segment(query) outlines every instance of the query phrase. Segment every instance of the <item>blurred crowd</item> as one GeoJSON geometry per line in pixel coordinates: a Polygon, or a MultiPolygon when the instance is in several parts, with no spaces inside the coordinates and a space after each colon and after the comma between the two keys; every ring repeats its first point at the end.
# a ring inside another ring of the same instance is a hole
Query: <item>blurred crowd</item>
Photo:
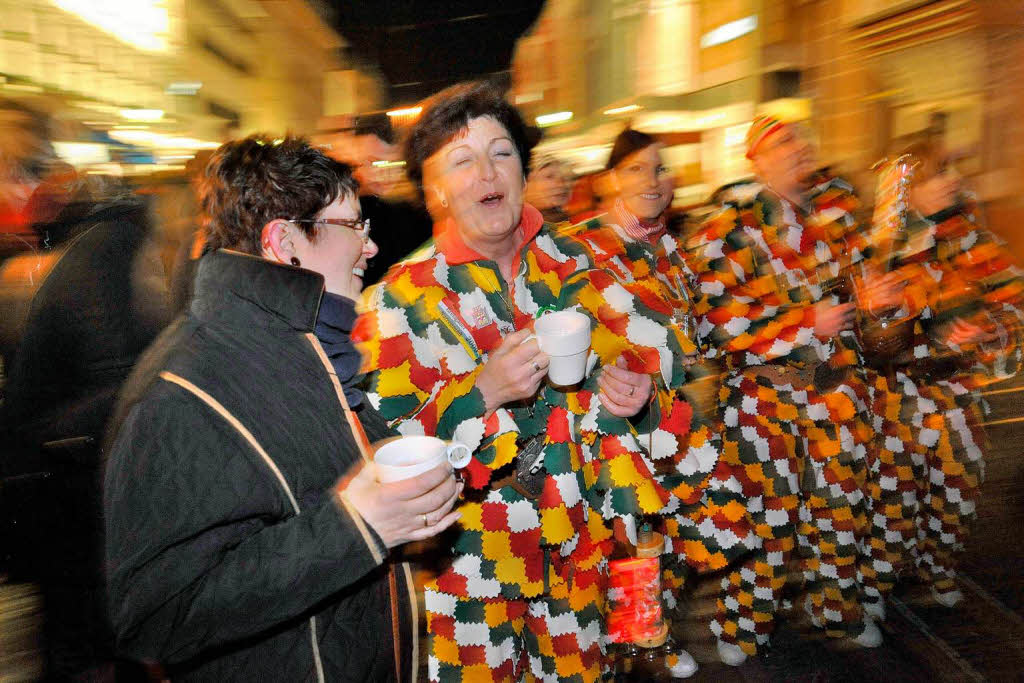
{"type": "Polygon", "coordinates": [[[887,595],[907,575],[926,582],[937,604],[954,610],[961,600],[955,568],[975,515],[985,454],[983,387],[1018,371],[1024,280],[1002,243],[977,220],[978,208],[936,128],[900,141],[877,167],[873,206],[862,205],[849,183],[821,164],[801,126],[769,115],[755,118],[744,141],[752,177],[719,189],[700,207],[673,207],[674,181],[658,137],[627,127],[614,140],[605,169],[580,178],[560,158],[530,154],[539,137],[493,83],[455,85],[429,99],[409,131],[394,131],[385,116],[362,117],[339,143],[314,145],[295,136],[253,135],[198,155],[181,171],[120,178],[73,167],[54,153],[47,114],[21,101],[0,101],[0,566],[4,584],[37,586],[44,626],[28,646],[41,653],[15,674],[52,680],[408,680],[425,660],[429,680],[599,680],[656,651],[670,677],[689,677],[698,666],[666,628],[641,642],[618,642],[605,626],[611,558],[656,533],[663,539],[657,597],[670,615],[697,575],[721,578],[716,611],[706,618],[723,662],[735,666],[767,647],[786,592],[799,585],[800,605],[826,634],[867,648],[880,646],[887,595]],[[588,316],[592,339],[585,378],[568,388],[546,380],[554,349],[540,347],[533,328],[540,315],[569,308],[588,316]],[[380,443],[415,435],[466,444],[474,457],[457,473],[447,463],[399,482],[382,482],[369,464],[380,443]],[[407,563],[413,547],[431,554],[435,574],[415,587],[407,563]],[[426,614],[426,640],[416,631],[418,609],[426,614]]]}

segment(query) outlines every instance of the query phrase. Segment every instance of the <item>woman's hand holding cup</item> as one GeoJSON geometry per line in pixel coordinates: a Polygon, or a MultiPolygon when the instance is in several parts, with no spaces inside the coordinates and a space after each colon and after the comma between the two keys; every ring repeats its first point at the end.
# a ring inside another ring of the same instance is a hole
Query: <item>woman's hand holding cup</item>
{"type": "Polygon", "coordinates": [[[525,328],[505,337],[500,345],[490,355],[477,379],[477,385],[483,395],[487,414],[493,413],[496,409],[509,402],[532,397],[537,391],[547,371],[549,360],[548,356],[540,350],[536,338],[531,338],[532,332],[525,328]]]}
{"type": "Polygon", "coordinates": [[[460,511],[453,510],[464,485],[455,478],[452,467],[446,460],[436,467],[413,477],[388,483],[378,482],[373,466],[363,466],[355,476],[339,489],[389,549],[408,542],[427,539],[445,530],[459,519],[460,511]]]}

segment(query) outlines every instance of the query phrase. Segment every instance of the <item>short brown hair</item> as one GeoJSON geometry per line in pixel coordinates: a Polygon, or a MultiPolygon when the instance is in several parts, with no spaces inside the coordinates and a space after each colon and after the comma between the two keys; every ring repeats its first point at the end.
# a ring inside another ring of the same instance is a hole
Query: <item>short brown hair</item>
{"type": "MultiPolygon", "coordinates": [[[[311,220],[339,197],[358,196],[358,186],[350,166],[330,158],[302,138],[289,136],[275,139],[264,133],[225,143],[214,152],[202,173],[199,184],[199,198],[202,215],[201,222],[206,234],[206,251],[227,248],[258,255],[262,228],[273,219],[311,220]]],[[[311,223],[296,223],[311,240],[316,236],[316,226],[311,223]]]]}
{"type": "Polygon", "coordinates": [[[496,84],[488,81],[477,81],[456,84],[434,95],[423,104],[422,114],[411,130],[405,144],[406,175],[419,187],[422,196],[423,163],[469,124],[470,120],[486,116],[492,117],[506,129],[520,157],[523,178],[528,174],[530,165],[530,145],[526,126],[519,111],[504,98],[502,89],[496,84]]]}

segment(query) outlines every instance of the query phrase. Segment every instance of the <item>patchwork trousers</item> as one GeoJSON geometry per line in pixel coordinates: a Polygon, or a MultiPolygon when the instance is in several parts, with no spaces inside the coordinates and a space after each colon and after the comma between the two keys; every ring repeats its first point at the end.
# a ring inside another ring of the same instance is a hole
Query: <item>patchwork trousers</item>
{"type": "Polygon", "coordinates": [[[596,571],[570,575],[567,581],[549,567],[549,588],[544,595],[532,598],[478,597],[457,596],[440,591],[435,581],[428,585],[425,591],[429,680],[436,682],[461,682],[564,681],[583,683],[601,680],[603,664],[602,637],[604,614],[604,587],[596,571]]]}
{"type": "Polygon", "coordinates": [[[983,452],[986,446],[981,405],[965,382],[954,379],[932,383],[916,382],[900,371],[892,381],[880,376],[872,379],[872,406],[878,458],[869,475],[868,494],[871,522],[870,544],[866,547],[859,571],[867,600],[882,600],[893,588],[900,573],[915,565],[920,576],[942,593],[954,590],[956,558],[962,548],[976,513],[976,504],[984,472],[983,452]]]}
{"type": "Polygon", "coordinates": [[[717,542],[726,521],[736,518],[735,527],[749,552],[731,565],[721,582],[722,592],[709,627],[719,639],[737,645],[751,656],[769,639],[787,576],[789,562],[794,549],[799,503],[799,464],[796,458],[798,434],[794,423],[799,411],[780,389],[764,378],[745,370],[731,375],[723,384],[724,423],[722,457],[708,488],[710,498],[732,499],[724,505],[705,508],[692,526],[704,543],[717,542]]]}

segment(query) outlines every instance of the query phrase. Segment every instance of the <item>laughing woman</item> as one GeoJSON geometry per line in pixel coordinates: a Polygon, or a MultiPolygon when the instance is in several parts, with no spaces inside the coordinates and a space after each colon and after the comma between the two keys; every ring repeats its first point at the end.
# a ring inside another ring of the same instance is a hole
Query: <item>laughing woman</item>
{"type": "MultiPolygon", "coordinates": [[[[369,399],[403,434],[430,434],[467,443],[476,451],[467,471],[467,493],[450,566],[426,587],[430,680],[518,680],[526,676],[591,681],[601,676],[602,589],[599,581],[607,530],[586,499],[585,453],[576,436],[574,412],[562,401],[545,401],[544,379],[549,361],[531,337],[531,323],[542,309],[556,305],[564,279],[590,265],[581,244],[556,233],[522,197],[529,157],[523,119],[492,85],[478,83],[453,86],[427,102],[406,146],[407,169],[436,213],[434,250],[390,271],[356,330],[371,375],[369,399]]],[[[608,398],[619,418],[636,414],[650,395],[647,377],[622,371],[622,392],[608,398]]]]}

